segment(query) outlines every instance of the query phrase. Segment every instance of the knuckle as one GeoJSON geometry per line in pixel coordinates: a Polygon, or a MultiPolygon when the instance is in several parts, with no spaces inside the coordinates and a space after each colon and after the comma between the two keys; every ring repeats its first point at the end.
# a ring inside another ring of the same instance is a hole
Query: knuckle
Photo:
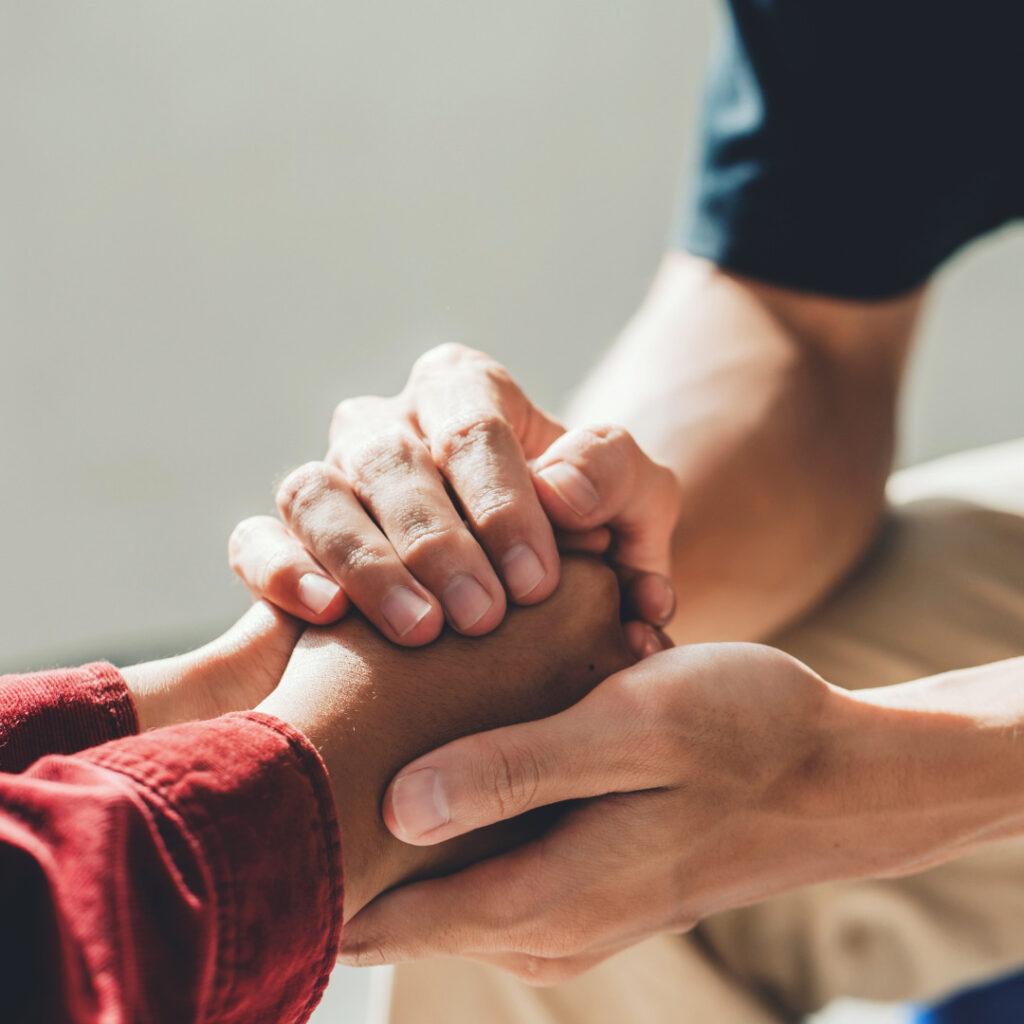
{"type": "Polygon", "coordinates": [[[411,376],[414,378],[424,373],[431,373],[438,369],[445,369],[457,364],[479,358],[483,355],[478,351],[456,342],[446,342],[431,348],[418,357],[413,366],[411,376]]]}
{"type": "Polygon", "coordinates": [[[324,462],[309,462],[292,471],[281,484],[277,492],[276,498],[279,509],[286,520],[292,520],[300,517],[310,509],[330,486],[331,473],[329,468],[324,462]]]}
{"type": "Polygon", "coordinates": [[[367,543],[366,539],[350,531],[339,533],[332,533],[325,531],[316,531],[310,535],[310,545],[327,567],[348,580],[355,576],[366,576],[382,567],[387,561],[386,556],[375,546],[367,543]]]}
{"type": "Polygon", "coordinates": [[[363,442],[348,452],[342,453],[341,458],[347,476],[357,491],[371,489],[383,478],[394,475],[408,475],[414,467],[415,455],[411,440],[402,432],[396,431],[389,434],[378,435],[363,442]]]}
{"type": "Polygon", "coordinates": [[[466,452],[475,449],[503,449],[513,433],[510,425],[494,408],[468,411],[446,421],[431,439],[431,451],[435,461],[442,471],[466,452]]]}
{"type": "Polygon", "coordinates": [[[490,792],[502,819],[518,814],[531,805],[540,787],[541,769],[537,758],[529,749],[512,747],[507,744],[493,744],[486,761],[486,792],[490,792]]]}
{"type": "Polygon", "coordinates": [[[281,589],[282,585],[290,574],[291,562],[286,551],[280,549],[273,552],[267,559],[262,567],[257,584],[261,593],[265,595],[270,595],[281,589]]]}
{"type": "Polygon", "coordinates": [[[335,408],[331,419],[330,436],[333,442],[337,435],[352,426],[364,423],[369,415],[378,412],[388,404],[388,399],[376,396],[359,396],[342,400],[335,408]]]}
{"type": "Polygon", "coordinates": [[[482,532],[489,533],[506,531],[519,516],[522,506],[522,501],[519,495],[503,487],[484,488],[484,490],[475,496],[471,512],[474,527],[482,532]]]}
{"type": "Polygon", "coordinates": [[[410,516],[398,525],[396,542],[403,560],[415,574],[419,567],[437,563],[458,548],[462,530],[460,526],[439,524],[433,516],[424,515],[421,510],[418,514],[410,516]]]}

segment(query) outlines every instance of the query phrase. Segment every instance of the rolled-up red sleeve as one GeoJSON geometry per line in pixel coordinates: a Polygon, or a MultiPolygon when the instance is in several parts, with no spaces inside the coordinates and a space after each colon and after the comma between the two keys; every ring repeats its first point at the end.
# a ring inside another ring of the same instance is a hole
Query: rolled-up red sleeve
{"type": "MultiPolygon", "coordinates": [[[[45,755],[20,774],[0,774],[0,1019],[6,1022],[72,1022],[78,1024],[221,1022],[303,1022],[318,1002],[335,959],[343,912],[340,840],[331,789],[324,767],[311,743],[284,722],[252,711],[122,738],[70,755],[45,755]]],[[[63,733],[69,744],[105,720],[101,698],[94,709],[76,706],[84,728],[63,733]]],[[[21,737],[18,748],[26,758],[32,744],[21,737]]]]}
{"type": "Polygon", "coordinates": [[[71,753],[138,732],[138,719],[128,689],[120,673],[111,664],[95,663],[78,668],[0,677],[0,772],[20,772],[47,753],[71,753]]]}

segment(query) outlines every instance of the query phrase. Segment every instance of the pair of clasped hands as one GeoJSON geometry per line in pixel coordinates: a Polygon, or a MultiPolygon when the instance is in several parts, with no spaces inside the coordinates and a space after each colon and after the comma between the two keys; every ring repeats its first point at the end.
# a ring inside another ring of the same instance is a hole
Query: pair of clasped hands
{"type": "Polygon", "coordinates": [[[788,886],[789,842],[773,851],[761,842],[764,822],[778,817],[771,797],[799,772],[815,739],[805,726],[827,687],[813,672],[776,650],[743,643],[673,647],[663,629],[672,618],[671,549],[679,502],[676,479],[619,427],[567,430],[531,404],[502,367],[479,352],[446,344],[419,359],[401,395],[343,401],[333,417],[328,457],[291,472],[277,491],[280,518],[257,517],[241,523],[230,539],[230,562],[269,615],[309,622],[277,687],[258,708],[294,721],[322,751],[335,791],[343,833],[347,892],[341,959],[358,965],[455,954],[499,965],[534,983],[563,980],[654,933],[685,931],[707,913],[749,900],[750,859],[757,858],[762,891],[788,886]]]}

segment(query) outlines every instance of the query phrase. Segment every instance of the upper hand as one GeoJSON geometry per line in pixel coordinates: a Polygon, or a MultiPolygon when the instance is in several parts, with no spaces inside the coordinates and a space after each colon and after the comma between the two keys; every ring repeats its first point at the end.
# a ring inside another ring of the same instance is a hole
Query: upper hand
{"type": "MultiPolygon", "coordinates": [[[[557,536],[563,547],[608,552],[622,580],[627,617],[661,627],[671,615],[675,598],[669,580],[670,540],[677,516],[678,491],[671,471],[648,458],[624,430],[612,427],[568,431],[531,403],[503,368],[480,352],[445,344],[417,360],[405,389],[394,398],[363,397],[342,402],[334,412],[326,461],[306,464],[287,477],[276,496],[284,525],[270,517],[255,517],[240,524],[229,543],[231,564],[253,592],[312,623],[337,620],[351,601],[393,642],[415,647],[435,639],[446,620],[461,633],[480,636],[494,629],[504,618],[507,594],[518,604],[540,603],[554,591],[560,574],[557,536]]],[[[649,628],[631,628],[630,644],[639,655],[663,647],[649,628]]]]}
{"type": "Polygon", "coordinates": [[[700,645],[664,652],[613,675],[580,702],[558,715],[457,740],[410,763],[395,777],[384,799],[384,817],[393,834],[415,845],[430,844],[543,805],[575,800],[547,834],[526,846],[444,878],[421,882],[384,894],[354,918],[341,938],[341,958],[353,963],[390,962],[440,955],[466,956],[503,966],[531,982],[558,982],[655,933],[685,931],[704,916],[822,879],[822,850],[833,846],[832,824],[808,796],[809,782],[821,762],[823,712],[837,693],[803,664],[776,650],[753,644],[700,645]],[[435,804],[424,808],[426,797],[439,794],[435,804]]]}

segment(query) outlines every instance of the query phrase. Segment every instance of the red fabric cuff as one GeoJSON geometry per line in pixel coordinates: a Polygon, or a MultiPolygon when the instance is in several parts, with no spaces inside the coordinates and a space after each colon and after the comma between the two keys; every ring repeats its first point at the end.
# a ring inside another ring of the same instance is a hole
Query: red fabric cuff
{"type": "Polygon", "coordinates": [[[104,663],[95,663],[76,669],[65,669],[22,675],[0,676],[0,771],[18,773],[46,754],[71,754],[87,748],[136,733],[139,726],[135,708],[124,680],[114,666],[104,663]]]}
{"type": "Polygon", "coordinates": [[[179,823],[175,830],[191,848],[190,855],[204,863],[214,908],[214,963],[202,1018],[249,1024],[253,1020],[304,1021],[320,999],[336,957],[342,918],[341,845],[333,795],[325,767],[315,749],[301,733],[278,719],[256,712],[242,712],[209,721],[156,729],[124,742],[108,744],[80,754],[80,758],[127,776],[159,815],[179,823]]]}

